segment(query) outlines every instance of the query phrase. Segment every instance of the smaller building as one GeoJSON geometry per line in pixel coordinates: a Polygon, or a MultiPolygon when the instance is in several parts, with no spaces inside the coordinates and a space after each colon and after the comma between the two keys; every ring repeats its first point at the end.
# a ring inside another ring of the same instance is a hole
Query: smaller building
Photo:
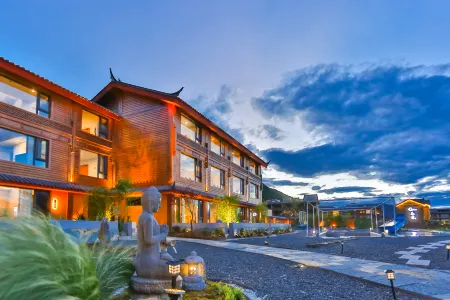
{"type": "Polygon", "coordinates": [[[423,228],[426,224],[425,222],[430,220],[430,201],[422,198],[417,198],[415,199],[407,199],[397,204],[397,214],[404,214],[406,221],[406,228],[423,228]]]}
{"type": "Polygon", "coordinates": [[[450,206],[437,206],[430,209],[431,216],[431,220],[435,221],[439,221],[441,225],[446,224],[450,224],[450,206]]]}

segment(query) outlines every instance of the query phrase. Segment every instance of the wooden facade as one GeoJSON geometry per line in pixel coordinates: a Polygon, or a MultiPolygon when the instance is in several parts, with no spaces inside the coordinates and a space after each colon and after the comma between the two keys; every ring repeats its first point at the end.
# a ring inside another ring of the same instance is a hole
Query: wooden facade
{"type": "MultiPolygon", "coordinates": [[[[7,174],[59,183],[72,183],[81,188],[75,190],[51,187],[44,187],[32,182],[28,184],[0,181],[0,186],[11,186],[51,191],[51,199],[57,198],[59,205],[50,212],[56,217],[71,219],[81,212],[85,211],[85,200],[88,188],[101,187],[111,188],[119,178],[128,178],[140,190],[153,186],[161,187],[164,201],[157,218],[163,223],[174,223],[174,203],[184,197],[194,198],[204,204],[200,210],[198,220],[209,219],[208,213],[211,203],[216,202],[219,196],[233,194],[233,176],[241,178],[244,183],[244,193],[239,195],[241,201],[239,205],[245,209],[245,215],[249,216],[249,209],[261,202],[262,192],[261,168],[266,166],[266,163],[178,97],[178,94],[168,94],[112,80],[94,99],[90,101],[5,60],[0,59],[0,74],[19,82],[47,95],[50,99],[50,114],[47,118],[0,101],[0,128],[11,130],[49,141],[48,166],[45,168],[8,161],[0,160],[0,174],[7,174]],[[98,178],[86,175],[86,166],[80,164],[81,152],[106,158],[107,178],[98,178]],[[180,173],[180,158],[183,154],[197,160],[201,165],[201,179],[195,180],[188,179],[180,173]],[[83,114],[88,113],[97,116],[106,122],[108,127],[108,136],[101,137],[82,127],[83,114]],[[181,133],[181,115],[190,119],[201,127],[201,142],[195,142],[181,133]],[[225,176],[222,188],[211,186],[211,167],[224,171],[225,176]],[[223,141],[224,153],[220,155],[211,151],[211,134],[223,141]],[[235,164],[231,159],[233,148],[240,152],[243,158],[243,166],[235,164]],[[257,197],[250,197],[250,184],[257,186],[257,197]],[[250,172],[250,161],[256,166],[257,174],[250,172]]],[[[133,220],[141,213],[141,207],[130,207],[128,211],[133,220]]]]}

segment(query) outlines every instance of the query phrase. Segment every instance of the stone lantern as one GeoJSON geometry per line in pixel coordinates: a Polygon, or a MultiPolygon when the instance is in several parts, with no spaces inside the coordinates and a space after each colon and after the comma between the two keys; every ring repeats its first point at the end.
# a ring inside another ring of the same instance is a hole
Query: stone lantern
{"type": "Polygon", "coordinates": [[[205,270],[205,266],[204,261],[201,257],[197,255],[195,251],[192,251],[190,256],[186,257],[182,266],[181,274],[183,278],[183,285],[186,290],[202,290],[206,287],[205,278],[206,280],[205,270]]]}

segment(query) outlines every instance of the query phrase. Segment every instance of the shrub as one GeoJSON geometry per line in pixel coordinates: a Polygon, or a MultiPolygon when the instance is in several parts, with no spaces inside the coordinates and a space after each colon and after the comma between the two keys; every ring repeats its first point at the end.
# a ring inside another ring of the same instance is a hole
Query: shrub
{"type": "Polygon", "coordinates": [[[182,232],[187,233],[191,231],[190,228],[186,227],[182,229],[182,232]]]}
{"type": "Polygon", "coordinates": [[[0,266],[9,272],[0,272],[0,299],[26,299],[30,300],[47,299],[84,299],[95,300],[111,298],[113,292],[120,288],[128,285],[130,277],[135,271],[130,257],[132,248],[104,248],[99,245],[90,250],[86,244],[73,242],[71,237],[47,220],[43,215],[33,217],[23,218],[9,222],[9,230],[0,231],[0,266]]]}
{"type": "Polygon", "coordinates": [[[212,234],[213,237],[224,237],[225,235],[224,231],[223,230],[218,228],[219,229],[215,229],[212,234]]]}
{"type": "Polygon", "coordinates": [[[219,283],[214,283],[212,286],[222,298],[220,299],[229,300],[242,300],[246,299],[245,295],[244,294],[240,289],[227,285],[219,283]]]}
{"type": "Polygon", "coordinates": [[[181,232],[181,228],[178,226],[173,226],[172,229],[172,231],[176,233],[180,233],[181,232]]]}
{"type": "Polygon", "coordinates": [[[79,213],[74,219],[74,220],[78,221],[82,220],[86,220],[87,219],[83,213],[79,213]]]}
{"type": "Polygon", "coordinates": [[[360,229],[368,229],[372,227],[372,225],[370,219],[364,218],[358,218],[354,220],[354,224],[355,228],[360,229]]]}

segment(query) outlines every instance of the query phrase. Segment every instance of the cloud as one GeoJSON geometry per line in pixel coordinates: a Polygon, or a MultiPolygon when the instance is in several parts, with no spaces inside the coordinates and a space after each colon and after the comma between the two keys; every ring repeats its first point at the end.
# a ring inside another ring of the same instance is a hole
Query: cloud
{"type": "MultiPolygon", "coordinates": [[[[300,177],[313,177],[325,174],[348,173],[361,178],[376,178],[386,182],[398,184],[414,184],[426,177],[435,176],[438,180],[446,177],[450,170],[450,123],[448,119],[450,115],[450,65],[426,66],[380,65],[345,66],[333,64],[316,66],[296,71],[278,87],[267,91],[262,96],[252,100],[252,106],[274,122],[296,115],[301,115],[307,127],[320,132],[328,137],[328,141],[324,144],[292,151],[281,148],[273,148],[262,150],[262,155],[281,171],[300,177]]],[[[422,184],[421,188],[426,188],[428,184],[422,184]]]]}
{"type": "Polygon", "coordinates": [[[264,178],[263,180],[265,184],[266,184],[270,186],[286,186],[301,187],[309,185],[308,183],[303,182],[299,182],[288,180],[278,180],[270,178],[264,178]]]}
{"type": "Polygon", "coordinates": [[[314,191],[317,191],[321,189],[321,187],[319,186],[312,186],[312,188],[310,188],[314,191]]]}
{"type": "Polygon", "coordinates": [[[267,124],[263,124],[265,125],[260,125],[255,129],[250,129],[249,133],[259,138],[266,138],[271,139],[276,141],[280,141],[284,139],[285,137],[282,130],[279,128],[273,125],[267,124]]]}
{"type": "Polygon", "coordinates": [[[376,190],[375,188],[371,187],[348,186],[347,186],[345,187],[338,187],[327,189],[321,189],[320,192],[323,193],[329,194],[340,193],[359,192],[360,193],[369,193],[374,190],[376,190]]]}

